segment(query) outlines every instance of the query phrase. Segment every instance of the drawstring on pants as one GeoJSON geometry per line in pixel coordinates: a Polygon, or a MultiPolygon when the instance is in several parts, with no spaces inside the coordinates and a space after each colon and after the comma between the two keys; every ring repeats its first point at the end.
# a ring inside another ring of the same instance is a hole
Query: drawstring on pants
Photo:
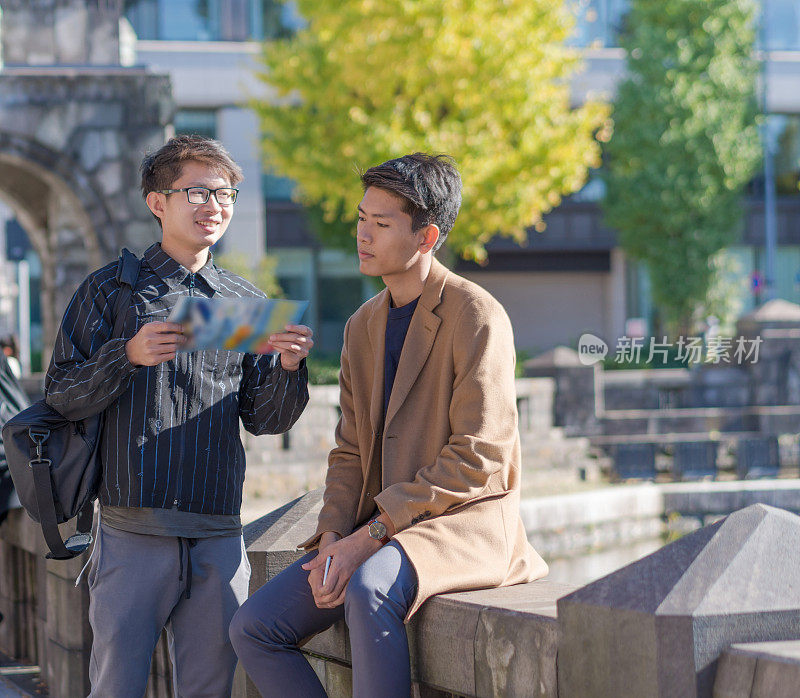
{"type": "Polygon", "coordinates": [[[186,579],[185,598],[190,599],[191,595],[192,573],[191,548],[197,544],[197,538],[186,538],[178,537],[179,555],[180,564],[179,573],[179,581],[183,581],[183,549],[184,541],[186,544],[187,561],[186,572],[186,579]]]}

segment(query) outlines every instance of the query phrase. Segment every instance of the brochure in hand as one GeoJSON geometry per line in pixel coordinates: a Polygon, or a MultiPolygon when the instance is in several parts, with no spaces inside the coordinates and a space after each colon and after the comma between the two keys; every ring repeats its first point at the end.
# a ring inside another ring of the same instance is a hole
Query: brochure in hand
{"type": "Polygon", "coordinates": [[[178,301],[168,320],[182,324],[184,333],[188,340],[181,350],[188,351],[211,349],[260,354],[269,354],[275,351],[268,341],[271,334],[283,332],[287,324],[298,324],[308,305],[307,301],[276,299],[229,297],[206,298],[197,296],[183,296],[178,301]]]}

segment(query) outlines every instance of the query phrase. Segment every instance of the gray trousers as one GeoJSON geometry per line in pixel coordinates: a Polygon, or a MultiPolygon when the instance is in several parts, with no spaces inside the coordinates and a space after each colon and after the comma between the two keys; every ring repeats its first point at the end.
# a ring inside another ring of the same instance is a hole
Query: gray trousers
{"type": "Polygon", "coordinates": [[[392,541],[372,556],[354,573],[347,586],[344,605],[333,609],[316,608],[308,582],[308,573],[300,566],[317,555],[310,553],[280,573],[261,588],[237,611],[231,624],[231,641],[246,671],[264,697],[301,696],[305,698],[325,697],[326,693],[312,668],[297,647],[302,640],[327,628],[340,619],[345,618],[349,631],[353,672],[353,697],[358,698],[409,698],[411,685],[408,644],[404,621],[408,609],[415,598],[417,586],[416,572],[400,546],[392,541]]]}
{"type": "Polygon", "coordinates": [[[132,533],[115,529],[101,523],[88,579],[90,600],[89,617],[94,636],[90,661],[91,698],[142,698],[146,689],[152,655],[162,629],[166,626],[174,671],[173,680],[176,697],[229,698],[237,659],[228,638],[228,626],[235,612],[247,597],[250,570],[241,536],[188,539],[132,533]]]}

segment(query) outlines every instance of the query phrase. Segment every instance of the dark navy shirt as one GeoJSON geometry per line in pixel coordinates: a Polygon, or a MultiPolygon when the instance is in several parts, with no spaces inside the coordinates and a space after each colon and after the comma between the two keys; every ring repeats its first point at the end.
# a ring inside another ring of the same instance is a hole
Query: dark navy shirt
{"type": "Polygon", "coordinates": [[[419,298],[399,308],[389,307],[385,336],[385,362],[384,385],[384,419],[387,411],[392,388],[406,335],[419,298]]]}

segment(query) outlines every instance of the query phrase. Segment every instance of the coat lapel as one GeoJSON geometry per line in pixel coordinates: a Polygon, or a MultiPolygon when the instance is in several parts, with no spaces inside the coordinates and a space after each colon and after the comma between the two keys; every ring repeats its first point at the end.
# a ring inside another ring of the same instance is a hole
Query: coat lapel
{"type": "MultiPolygon", "coordinates": [[[[448,269],[433,258],[432,266],[406,336],[391,393],[386,416],[387,426],[405,400],[418,377],[432,349],[442,319],[432,312],[439,305],[448,269]]],[[[385,337],[380,346],[385,346],[385,337]]]]}
{"type": "Polygon", "coordinates": [[[384,289],[380,294],[380,302],[376,303],[368,320],[367,325],[368,337],[372,354],[372,367],[373,375],[369,415],[373,433],[374,435],[380,430],[383,417],[385,345],[385,334],[389,304],[389,294],[388,289],[384,289]]]}

